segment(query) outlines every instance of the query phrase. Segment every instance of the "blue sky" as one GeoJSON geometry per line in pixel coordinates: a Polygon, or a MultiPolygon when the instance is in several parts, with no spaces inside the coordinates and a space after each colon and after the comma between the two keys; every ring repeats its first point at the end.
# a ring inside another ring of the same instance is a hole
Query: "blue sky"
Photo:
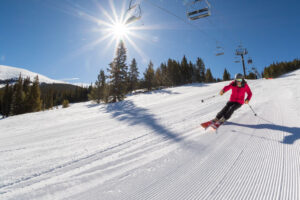
{"type": "MultiPolygon", "coordinates": [[[[184,55],[194,63],[199,56],[203,59],[207,68],[211,68],[214,77],[222,77],[223,72],[226,67],[232,75],[238,72],[242,72],[242,63],[234,63],[235,58],[234,51],[241,42],[247,48],[256,68],[261,72],[265,66],[277,61],[288,61],[299,57],[300,18],[298,14],[300,7],[300,3],[296,0],[276,1],[242,0],[210,0],[212,16],[194,21],[189,21],[190,25],[152,5],[149,1],[156,5],[165,9],[181,18],[186,20],[184,0],[144,0],[141,4],[143,15],[141,20],[131,25],[139,30],[132,31],[136,36],[129,36],[131,40],[139,50],[135,49],[131,43],[126,42],[128,53],[128,65],[133,57],[137,59],[140,74],[144,72],[150,60],[154,63],[155,68],[159,66],[161,62],[166,62],[169,57],[180,61],[184,55]],[[221,45],[226,53],[222,56],[215,56],[216,46],[221,45]]],[[[108,27],[90,19],[98,19],[109,23],[108,17],[104,14],[103,10],[113,17],[111,5],[114,5],[117,15],[121,16],[122,12],[128,5],[129,1],[121,0],[92,0],[1,0],[0,13],[0,64],[24,68],[47,76],[54,79],[69,79],[76,78],[75,82],[91,83],[95,81],[100,69],[106,70],[114,55],[115,44],[109,42],[111,38],[97,43],[95,42],[104,37],[108,34],[102,30],[108,27]]]]}

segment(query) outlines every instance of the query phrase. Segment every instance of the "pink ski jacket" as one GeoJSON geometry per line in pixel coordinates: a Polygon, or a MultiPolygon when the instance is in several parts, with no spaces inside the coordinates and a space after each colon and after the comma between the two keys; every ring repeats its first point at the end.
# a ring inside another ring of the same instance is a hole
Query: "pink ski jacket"
{"type": "Polygon", "coordinates": [[[232,89],[232,93],[230,99],[231,102],[237,102],[241,104],[244,104],[245,97],[245,93],[247,93],[247,97],[246,99],[250,101],[251,97],[252,97],[252,93],[247,83],[243,79],[242,86],[243,87],[238,87],[235,81],[232,82],[228,85],[223,88],[224,93],[231,89],[232,89]]]}

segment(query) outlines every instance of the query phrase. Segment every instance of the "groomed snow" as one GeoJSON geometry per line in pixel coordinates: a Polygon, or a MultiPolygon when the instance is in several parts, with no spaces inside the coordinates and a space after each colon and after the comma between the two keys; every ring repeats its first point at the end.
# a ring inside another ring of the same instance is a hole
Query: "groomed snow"
{"type": "Polygon", "coordinates": [[[217,94],[228,82],[212,84],[196,84],[162,90],[146,94],[134,95],[119,103],[106,105],[95,105],[90,102],[74,104],[69,108],[15,116],[0,120],[0,199],[29,199],[66,199],[75,200],[90,199],[111,200],[128,199],[133,200],[154,199],[161,200],[170,199],[175,200],[202,199],[279,199],[300,200],[300,88],[300,71],[296,71],[281,78],[270,80],[260,80],[248,81],[253,93],[253,98],[250,103],[259,116],[255,116],[246,104],[237,111],[227,124],[221,126],[218,132],[204,131],[198,124],[213,118],[229,98],[229,92],[201,104],[201,99],[217,94]]]}

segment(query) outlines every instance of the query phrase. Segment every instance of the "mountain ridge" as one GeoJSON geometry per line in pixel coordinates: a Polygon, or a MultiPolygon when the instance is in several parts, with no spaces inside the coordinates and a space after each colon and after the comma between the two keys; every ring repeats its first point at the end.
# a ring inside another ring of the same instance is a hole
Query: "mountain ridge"
{"type": "Polygon", "coordinates": [[[40,84],[41,83],[45,83],[49,84],[54,83],[67,84],[71,84],[63,81],[52,79],[48,77],[38,73],[27,70],[27,69],[9,66],[4,65],[0,65],[0,87],[2,84],[2,86],[7,82],[11,83],[15,83],[18,79],[20,75],[20,73],[23,78],[30,77],[30,80],[33,80],[35,76],[37,76],[38,74],[40,84]]]}

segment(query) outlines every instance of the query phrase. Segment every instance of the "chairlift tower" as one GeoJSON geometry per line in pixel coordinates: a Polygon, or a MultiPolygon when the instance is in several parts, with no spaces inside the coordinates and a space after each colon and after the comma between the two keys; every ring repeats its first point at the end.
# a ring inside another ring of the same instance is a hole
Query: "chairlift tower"
{"type": "Polygon", "coordinates": [[[246,72],[244,59],[244,55],[247,55],[248,53],[247,49],[242,47],[242,45],[239,45],[237,49],[236,50],[236,54],[237,56],[241,56],[242,60],[244,75],[245,79],[246,77],[246,72]]]}

